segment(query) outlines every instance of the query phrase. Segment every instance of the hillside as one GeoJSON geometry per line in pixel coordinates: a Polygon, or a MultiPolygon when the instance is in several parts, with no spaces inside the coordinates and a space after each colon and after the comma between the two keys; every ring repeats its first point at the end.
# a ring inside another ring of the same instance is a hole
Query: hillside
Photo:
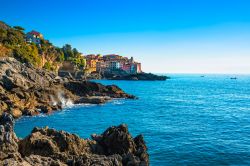
{"type": "Polygon", "coordinates": [[[73,48],[69,44],[65,44],[62,48],[57,47],[47,40],[43,38],[39,39],[39,44],[32,42],[27,41],[27,37],[23,27],[17,26],[12,27],[1,21],[0,22],[0,57],[13,57],[17,59],[23,63],[31,64],[37,68],[44,68],[53,71],[57,71],[61,64],[66,60],[71,62],[75,64],[78,68],[85,66],[85,62],[81,54],[77,49],[73,48]]]}

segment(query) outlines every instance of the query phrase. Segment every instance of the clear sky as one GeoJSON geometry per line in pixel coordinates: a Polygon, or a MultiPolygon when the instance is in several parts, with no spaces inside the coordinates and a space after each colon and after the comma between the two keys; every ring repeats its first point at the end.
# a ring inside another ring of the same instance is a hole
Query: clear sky
{"type": "Polygon", "coordinates": [[[19,25],[25,27],[27,31],[34,29],[44,34],[44,36],[57,46],[61,46],[67,42],[85,54],[94,53],[107,54],[114,53],[126,56],[132,56],[142,63],[143,70],[148,72],[171,73],[250,73],[250,0],[15,0],[0,0],[0,20],[12,25],[19,25]]]}

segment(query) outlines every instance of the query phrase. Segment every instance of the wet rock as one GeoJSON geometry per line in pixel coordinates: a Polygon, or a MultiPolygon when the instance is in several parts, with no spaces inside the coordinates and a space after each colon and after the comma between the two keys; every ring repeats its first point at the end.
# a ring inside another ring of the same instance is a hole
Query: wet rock
{"type": "MultiPolygon", "coordinates": [[[[53,113],[52,112],[53,110],[53,108],[49,106],[41,105],[43,106],[38,106],[37,109],[41,111],[40,112],[47,114],[53,113]]],[[[57,110],[59,108],[55,108],[54,110],[57,110]]]]}
{"type": "Polygon", "coordinates": [[[38,110],[27,108],[26,107],[23,111],[23,115],[28,116],[34,116],[39,114],[40,112],[38,110]]]}

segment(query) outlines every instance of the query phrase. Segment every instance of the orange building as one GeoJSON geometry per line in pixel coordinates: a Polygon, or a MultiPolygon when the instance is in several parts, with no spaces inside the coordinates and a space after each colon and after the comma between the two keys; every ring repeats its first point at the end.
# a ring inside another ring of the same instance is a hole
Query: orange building
{"type": "Polygon", "coordinates": [[[87,72],[91,73],[92,72],[96,72],[96,64],[98,60],[96,59],[87,59],[86,62],[86,68],[87,72]]]}

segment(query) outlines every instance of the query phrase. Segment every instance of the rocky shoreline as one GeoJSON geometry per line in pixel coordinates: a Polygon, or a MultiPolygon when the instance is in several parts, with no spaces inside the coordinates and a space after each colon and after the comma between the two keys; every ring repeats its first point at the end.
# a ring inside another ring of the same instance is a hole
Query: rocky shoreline
{"type": "Polygon", "coordinates": [[[116,98],[136,99],[136,97],[128,94],[115,85],[111,85],[105,86],[101,84],[93,82],[59,77],[52,73],[42,69],[35,68],[31,65],[21,63],[12,57],[0,58],[0,165],[13,166],[88,166],[92,165],[115,166],[120,166],[124,165],[131,166],[145,166],[149,165],[149,157],[143,137],[140,135],[134,138],[130,134],[126,125],[122,125],[110,127],[100,135],[93,134],[90,139],[83,139],[76,135],[68,133],[64,131],[57,131],[48,127],[42,128],[35,127],[32,131],[30,135],[23,139],[18,139],[14,131],[14,119],[24,116],[31,116],[43,113],[49,114],[54,111],[59,110],[70,104],[78,104],[85,103],[100,104],[116,98]]]}
{"type": "MultiPolygon", "coordinates": [[[[76,66],[78,70],[82,70],[85,64],[81,53],[67,44],[62,48],[56,47],[48,41],[38,32],[33,31],[27,34],[32,34],[36,41],[31,43],[27,38],[22,27],[18,26],[11,27],[0,21],[0,28],[1,32],[0,43],[0,165],[7,166],[93,166],[101,165],[104,166],[149,166],[149,157],[145,143],[142,134],[133,138],[128,131],[128,127],[124,124],[117,126],[110,127],[100,135],[93,134],[90,139],[83,139],[76,135],[46,127],[42,128],[35,127],[32,131],[30,135],[23,139],[18,138],[14,131],[14,127],[15,119],[25,116],[33,116],[41,113],[48,114],[61,109],[69,105],[86,103],[95,104],[101,104],[116,98],[136,99],[136,97],[126,93],[121,89],[115,85],[110,85],[106,86],[99,83],[88,81],[84,78],[62,77],[58,76],[58,73],[48,72],[51,71],[57,72],[63,62],[68,61],[76,66]]],[[[82,75],[82,71],[78,75],[82,75]]]]}
{"type": "Polygon", "coordinates": [[[128,94],[123,91],[118,87],[114,85],[105,86],[101,84],[87,81],[64,78],[59,77],[55,74],[42,69],[35,68],[31,65],[23,64],[13,58],[7,57],[5,58],[0,58],[0,114],[7,112],[13,115],[14,118],[18,118],[24,115],[27,116],[31,116],[36,115],[40,113],[50,113],[54,111],[62,109],[64,106],[77,103],[77,104],[84,103],[100,104],[105,102],[114,98],[119,98],[136,99],[136,97],[128,94]]]}
{"type": "Polygon", "coordinates": [[[92,165],[113,166],[120,166],[124,165],[129,166],[149,166],[149,157],[145,143],[142,135],[138,135],[137,137],[133,138],[130,134],[126,125],[121,125],[109,128],[100,135],[93,134],[91,139],[82,139],[76,135],[68,133],[64,131],[57,131],[48,127],[42,128],[34,128],[30,135],[23,139],[17,138],[13,130],[14,122],[14,118],[9,113],[3,113],[0,117],[0,165],[13,166],[67,166],[65,165],[74,166],[88,166],[92,165]]]}

